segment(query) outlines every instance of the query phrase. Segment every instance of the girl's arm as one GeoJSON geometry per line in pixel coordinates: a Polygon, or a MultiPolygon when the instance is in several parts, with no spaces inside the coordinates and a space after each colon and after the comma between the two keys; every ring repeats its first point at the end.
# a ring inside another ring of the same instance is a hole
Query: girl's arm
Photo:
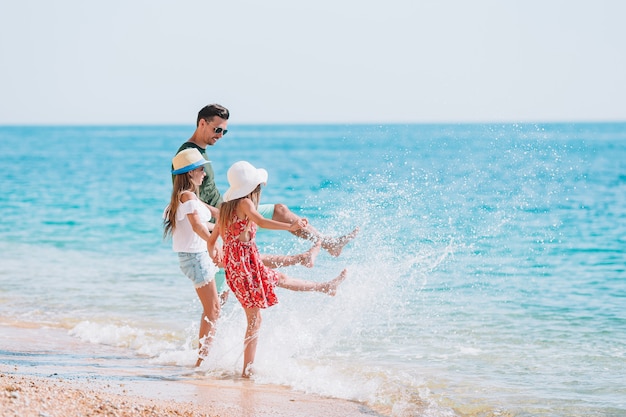
{"type": "Polygon", "coordinates": [[[211,235],[209,232],[208,226],[201,220],[199,215],[196,212],[187,214],[187,216],[194,232],[200,236],[203,240],[208,241],[211,235]]]}
{"type": "Polygon", "coordinates": [[[219,226],[215,224],[215,226],[207,241],[207,250],[209,255],[214,262],[220,267],[222,260],[222,254],[221,247],[216,247],[217,239],[219,235],[219,226]]]}
{"type": "Polygon", "coordinates": [[[238,210],[240,209],[248,218],[262,228],[274,230],[281,230],[296,231],[307,227],[308,223],[307,219],[300,219],[291,224],[264,218],[256,209],[251,200],[246,198],[241,200],[238,206],[238,210]]]}
{"type": "MultiPolygon", "coordinates": [[[[206,223],[202,221],[199,215],[196,212],[187,214],[188,219],[191,225],[194,232],[200,236],[203,240],[208,241],[210,235],[208,227],[206,223]]],[[[183,192],[180,199],[182,203],[197,198],[194,193],[188,192],[183,192]]]]}

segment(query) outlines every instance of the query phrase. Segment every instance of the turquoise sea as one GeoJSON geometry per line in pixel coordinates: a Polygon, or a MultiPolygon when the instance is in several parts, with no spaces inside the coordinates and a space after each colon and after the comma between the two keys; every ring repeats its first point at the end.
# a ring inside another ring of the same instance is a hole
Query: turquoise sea
{"type": "MultiPolygon", "coordinates": [[[[322,252],[314,268],[292,267],[284,271],[305,279],[327,280],[346,266],[350,274],[336,297],[279,290],[280,303],[265,312],[257,356],[255,384],[282,385],[295,390],[358,401],[387,416],[626,416],[626,123],[542,124],[338,125],[231,125],[227,136],[208,150],[221,190],[226,191],[226,168],[242,158],[270,171],[262,202],[285,203],[327,234],[340,235],[360,226],[361,232],[337,259],[322,252]]],[[[174,152],[193,133],[193,126],[83,127],[4,127],[0,127],[0,329],[26,328],[58,331],[77,346],[90,346],[93,366],[66,345],[50,340],[43,351],[0,340],[0,364],[43,375],[81,372],[92,377],[132,380],[236,380],[241,367],[245,316],[233,296],[225,305],[211,355],[200,372],[192,373],[200,306],[190,282],[181,273],[169,242],[162,239],[161,215],[171,192],[170,162],[174,152]]],[[[286,232],[264,231],[257,238],[263,252],[296,253],[310,246],[286,232]]]]}

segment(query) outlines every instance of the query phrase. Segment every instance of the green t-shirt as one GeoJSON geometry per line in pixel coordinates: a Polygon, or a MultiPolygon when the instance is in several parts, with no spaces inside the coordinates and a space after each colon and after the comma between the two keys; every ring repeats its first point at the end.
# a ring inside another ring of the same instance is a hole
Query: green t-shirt
{"type": "MultiPolygon", "coordinates": [[[[215,183],[215,177],[212,165],[209,163],[204,165],[204,168],[206,175],[200,187],[200,199],[211,206],[217,207],[223,202],[222,197],[215,183]]],[[[192,148],[197,148],[206,160],[206,150],[191,142],[184,142],[177,151],[177,153],[185,149],[192,148]]]]}

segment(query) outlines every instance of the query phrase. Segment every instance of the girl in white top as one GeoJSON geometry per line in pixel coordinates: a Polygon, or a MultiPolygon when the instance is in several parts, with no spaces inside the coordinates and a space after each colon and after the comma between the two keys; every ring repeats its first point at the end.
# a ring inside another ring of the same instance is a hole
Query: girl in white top
{"type": "Polygon", "coordinates": [[[195,366],[199,366],[206,356],[215,332],[215,324],[220,314],[220,303],[214,278],[218,268],[208,256],[206,242],[210,237],[209,223],[211,214],[207,206],[199,200],[197,196],[198,188],[205,176],[204,167],[209,161],[205,160],[197,149],[186,149],[175,156],[172,161],[173,187],[170,203],[164,211],[164,236],[172,235],[173,251],[178,253],[181,271],[192,281],[203,308],[199,332],[199,353],[195,366]]]}
{"type": "MultiPolygon", "coordinates": [[[[178,153],[172,161],[173,188],[170,203],[164,211],[164,237],[171,235],[174,252],[178,253],[181,271],[192,281],[203,308],[199,331],[199,353],[195,366],[199,366],[208,353],[215,331],[215,325],[220,313],[221,304],[214,278],[218,268],[208,255],[206,243],[214,226],[209,220],[212,216],[208,206],[198,198],[199,187],[205,176],[204,165],[209,163],[196,148],[188,148],[178,153]]],[[[297,255],[261,255],[262,262],[270,268],[300,264],[311,268],[321,248],[321,240],[308,251],[297,255]]],[[[222,296],[222,303],[226,300],[227,293],[222,296]]]]}

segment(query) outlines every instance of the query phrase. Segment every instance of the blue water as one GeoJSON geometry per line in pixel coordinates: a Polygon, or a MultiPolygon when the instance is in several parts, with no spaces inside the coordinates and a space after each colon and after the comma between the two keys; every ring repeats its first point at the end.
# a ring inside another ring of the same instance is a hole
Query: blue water
{"type": "MultiPolygon", "coordinates": [[[[350,275],[336,297],[279,291],[280,304],[266,311],[258,350],[256,384],[283,384],[297,390],[360,401],[389,416],[626,416],[626,123],[593,124],[250,126],[230,123],[228,135],[208,151],[222,192],[227,188],[225,170],[241,158],[270,171],[261,201],[285,203],[327,234],[340,235],[359,225],[362,233],[336,259],[322,252],[315,268],[291,267],[284,271],[305,279],[326,280],[347,266],[350,275]]],[[[161,214],[171,192],[170,160],[178,146],[192,134],[192,126],[148,126],[144,127],[0,127],[0,315],[3,326],[43,326],[61,329],[77,341],[119,349],[119,356],[138,359],[139,374],[159,369],[165,379],[193,365],[200,306],[190,283],[180,272],[169,242],[162,240],[161,214]]],[[[233,296],[225,306],[213,350],[199,377],[209,379],[234,379],[240,370],[245,317],[233,296]]],[[[294,253],[308,249],[309,244],[284,232],[260,232],[257,243],[265,252],[294,253]]]]}

